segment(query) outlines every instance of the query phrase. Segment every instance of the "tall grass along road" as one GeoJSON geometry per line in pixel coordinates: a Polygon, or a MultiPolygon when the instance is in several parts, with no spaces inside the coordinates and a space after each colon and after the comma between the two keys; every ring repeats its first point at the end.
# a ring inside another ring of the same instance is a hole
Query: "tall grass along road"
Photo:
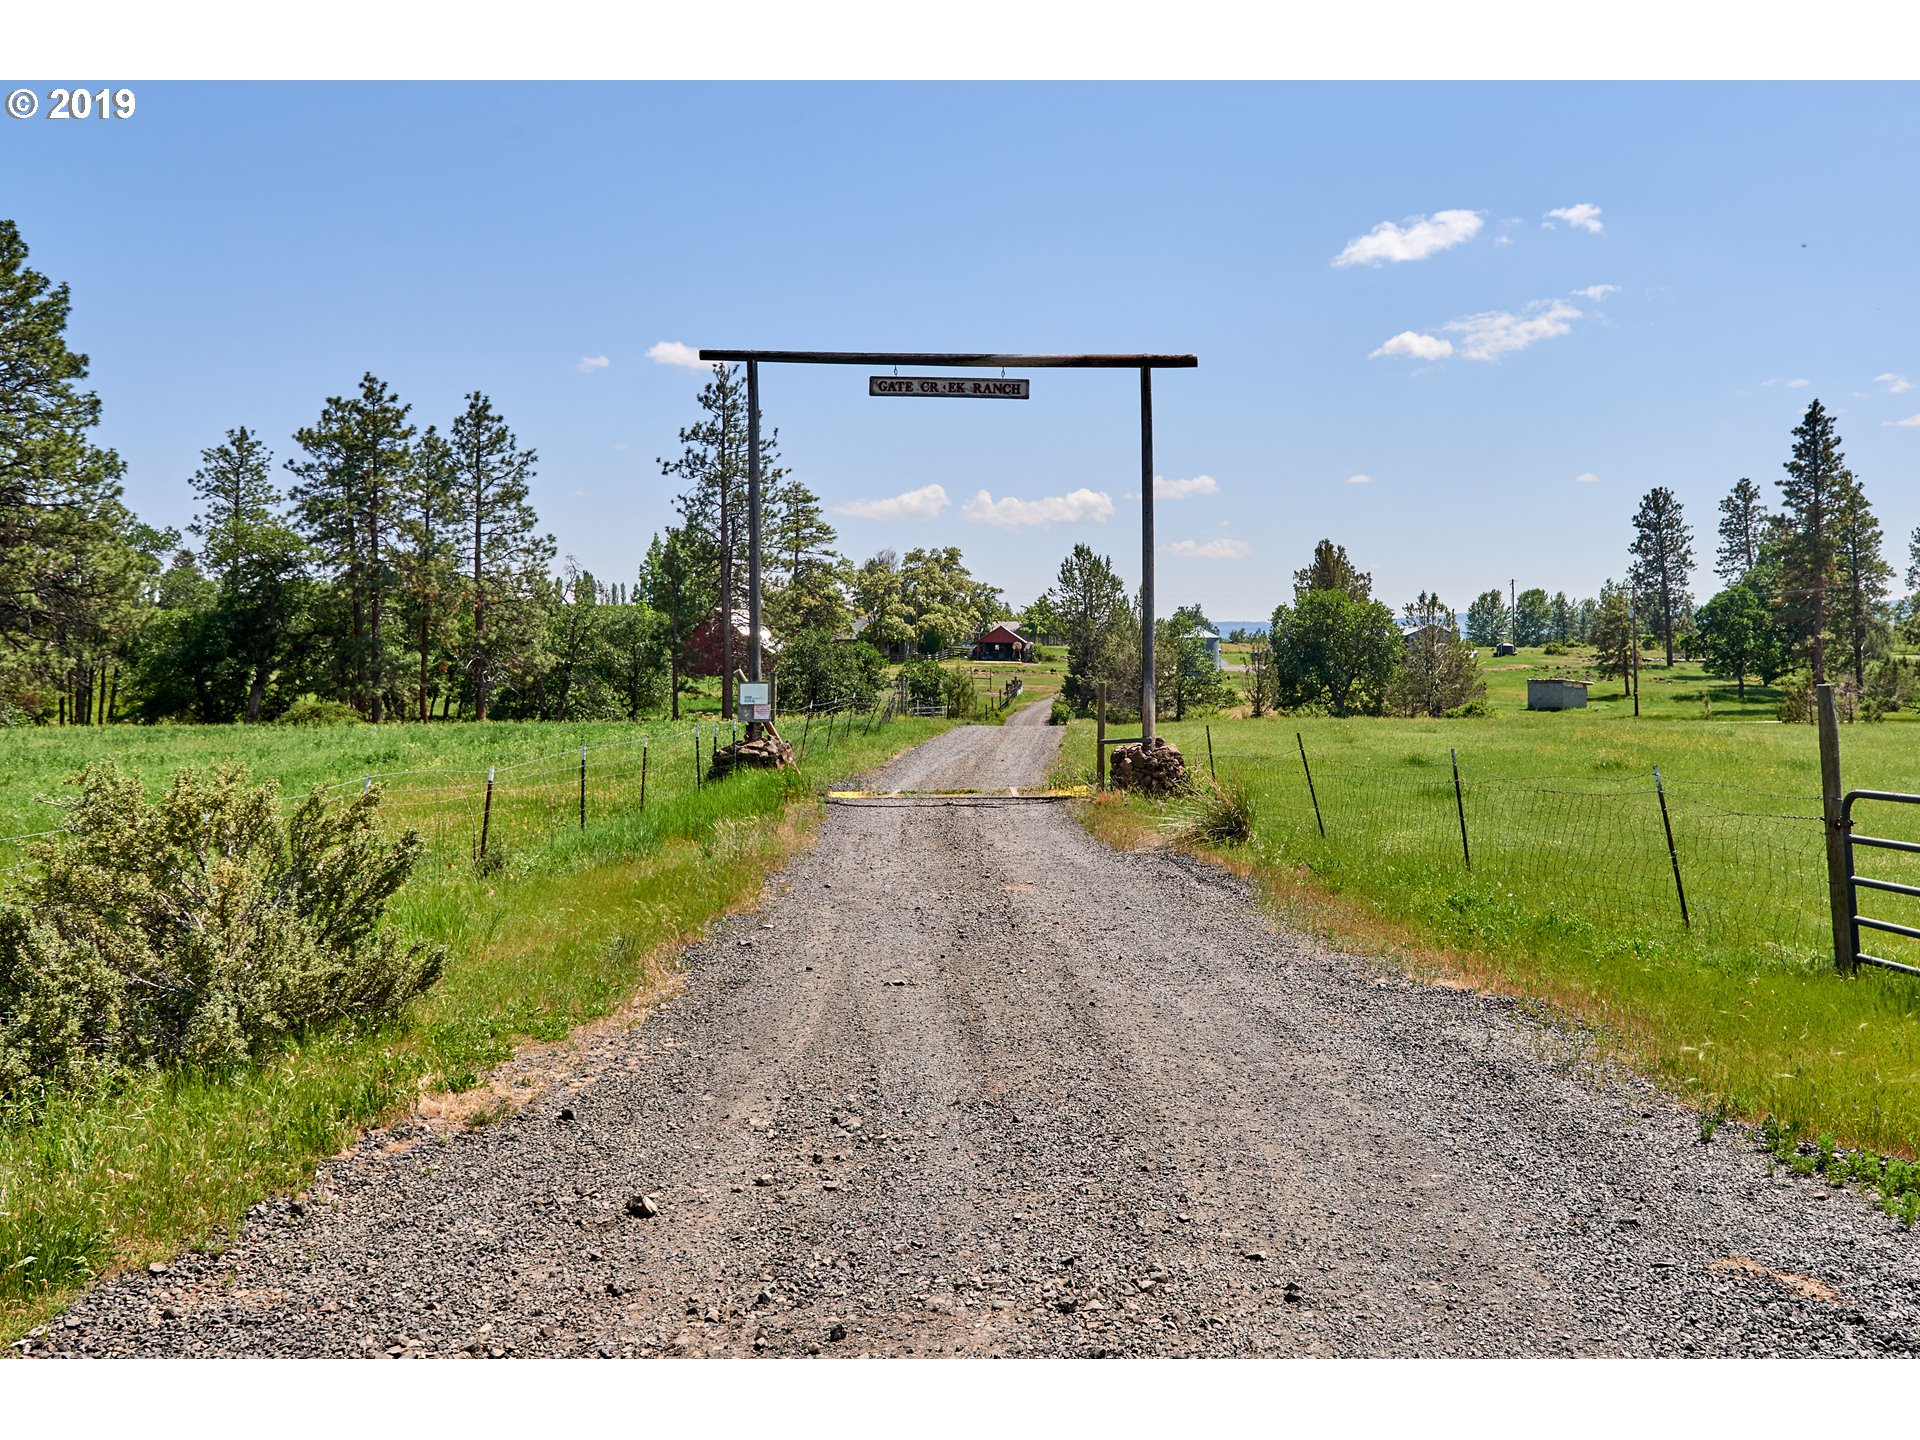
{"type": "MultiPolygon", "coordinates": [[[[1596,1069],[1580,1037],[1532,1021],[1507,1002],[1408,980],[1267,924],[1238,879],[1164,851],[1116,852],[1087,835],[1062,806],[974,796],[832,808],[819,843],[775,881],[761,910],[732,920],[691,951],[684,989],[638,1025],[586,1038],[563,1086],[492,1125],[454,1129],[416,1117],[366,1139],[298,1198],[260,1207],[231,1249],[121,1276],[82,1296],[33,1354],[1446,1354],[1911,1353],[1920,1341],[1914,1238],[1861,1195],[1774,1174],[1750,1144],[1701,1142],[1701,1118],[1640,1082],[1596,1069]]],[[[945,733],[881,772],[873,787],[906,791],[1042,784],[1060,732],[995,726],[945,733]]]]}

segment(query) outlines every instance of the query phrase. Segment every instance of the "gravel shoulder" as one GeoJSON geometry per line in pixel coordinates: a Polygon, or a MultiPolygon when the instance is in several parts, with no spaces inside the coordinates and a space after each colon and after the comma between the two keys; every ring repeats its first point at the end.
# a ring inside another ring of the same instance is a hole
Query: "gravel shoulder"
{"type": "MultiPolygon", "coordinates": [[[[1592,1065],[1583,1041],[1501,1000],[1420,983],[1271,924],[1236,878],[1165,852],[1115,853],[1087,836],[1061,804],[975,797],[834,806],[817,845],[771,884],[760,910],[726,922],[690,950],[680,991],[634,1027],[583,1037],[570,1082],[511,1118],[471,1131],[410,1119],[328,1164],[308,1195],[259,1207],[233,1248],[97,1285],[32,1352],[113,1355],[1441,1355],[1910,1354],[1920,1347],[1920,1242],[1858,1195],[1775,1175],[1734,1125],[1703,1147],[1695,1116],[1642,1083],[1592,1065]]],[[[1060,732],[1019,716],[1010,725],[949,731],[874,776],[873,789],[992,789],[1043,784],[1060,732]]]]}

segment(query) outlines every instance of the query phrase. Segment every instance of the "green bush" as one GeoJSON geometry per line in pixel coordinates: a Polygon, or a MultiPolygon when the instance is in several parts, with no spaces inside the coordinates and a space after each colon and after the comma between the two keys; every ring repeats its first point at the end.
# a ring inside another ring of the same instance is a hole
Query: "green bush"
{"type": "Polygon", "coordinates": [[[1069,723],[1073,716],[1072,707],[1061,697],[1057,695],[1052,700],[1049,714],[1048,725],[1063,726],[1069,723]]]}
{"type": "Polygon", "coordinates": [[[790,638],[780,657],[776,671],[781,708],[796,712],[850,701],[863,708],[870,704],[881,683],[885,663],[879,652],[864,640],[842,641],[825,631],[809,631],[790,638]]]}
{"type": "Polygon", "coordinates": [[[899,673],[907,686],[911,704],[918,706],[945,705],[944,689],[946,672],[936,662],[929,660],[918,660],[902,665],[899,673]]]}
{"type": "Polygon", "coordinates": [[[1491,707],[1484,701],[1474,701],[1446,709],[1443,713],[1444,718],[1452,719],[1475,718],[1489,718],[1493,713],[1491,707]]]}
{"type": "Polygon", "coordinates": [[[324,700],[310,694],[301,696],[270,722],[278,725],[323,727],[364,723],[364,717],[350,705],[339,701],[324,700]]]}
{"type": "Polygon", "coordinates": [[[91,1089],[124,1067],[178,1064],[206,1067],[241,1061],[297,1030],[347,1018],[385,1018],[437,978],[445,958],[440,946],[404,943],[379,924],[389,901],[405,882],[425,845],[415,831],[384,838],[378,830],[379,791],[370,789],[330,809],[316,788],[284,822],[277,813],[275,784],[254,785],[242,765],[180,770],[163,796],[149,801],[137,778],[108,763],[84,770],[61,832],[35,845],[19,900],[0,908],[0,1099],[16,1099],[40,1088],[91,1089]]]}
{"type": "Polygon", "coordinates": [[[942,696],[948,718],[963,718],[973,715],[978,710],[978,697],[975,682],[971,674],[957,670],[942,670],[942,696]]]}

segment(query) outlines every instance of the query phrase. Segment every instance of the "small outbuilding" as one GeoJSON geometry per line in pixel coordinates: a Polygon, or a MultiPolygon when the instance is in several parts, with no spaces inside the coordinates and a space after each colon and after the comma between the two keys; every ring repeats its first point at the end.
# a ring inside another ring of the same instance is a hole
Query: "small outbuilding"
{"type": "Polygon", "coordinates": [[[1530,678],[1527,682],[1527,710],[1555,711],[1587,707],[1588,682],[1561,678],[1530,678]]]}
{"type": "Polygon", "coordinates": [[[1210,631],[1200,631],[1196,636],[1206,647],[1212,667],[1217,671],[1224,669],[1224,665],[1221,648],[1222,636],[1210,631]]]}
{"type": "Polygon", "coordinates": [[[1003,621],[994,625],[978,636],[969,653],[969,658],[976,661],[1031,661],[1034,657],[1033,645],[1014,627],[1012,621],[1003,621]]]}
{"type": "Polygon", "coordinates": [[[1494,653],[1496,657],[1512,656],[1517,654],[1516,646],[1510,642],[1500,642],[1495,645],[1494,653]]]}

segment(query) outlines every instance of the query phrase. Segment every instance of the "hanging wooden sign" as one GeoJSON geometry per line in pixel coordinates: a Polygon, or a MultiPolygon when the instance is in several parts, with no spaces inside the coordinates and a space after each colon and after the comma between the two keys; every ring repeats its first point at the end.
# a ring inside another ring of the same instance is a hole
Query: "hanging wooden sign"
{"type": "Polygon", "coordinates": [[[1003,378],[992,379],[898,376],[870,376],[869,396],[903,396],[924,397],[1030,399],[1030,381],[1025,378],[1003,378]]]}

